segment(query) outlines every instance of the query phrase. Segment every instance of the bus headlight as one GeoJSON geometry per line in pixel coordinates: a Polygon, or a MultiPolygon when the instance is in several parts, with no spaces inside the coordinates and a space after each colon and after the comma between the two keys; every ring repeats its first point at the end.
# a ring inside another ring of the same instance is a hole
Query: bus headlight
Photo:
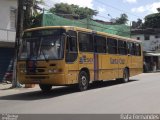
{"type": "Polygon", "coordinates": [[[60,69],[49,69],[48,72],[51,73],[59,73],[63,71],[60,69]]]}
{"type": "Polygon", "coordinates": [[[51,69],[47,71],[50,73],[54,73],[54,70],[51,69]]]}
{"type": "Polygon", "coordinates": [[[25,69],[21,69],[20,72],[21,73],[26,73],[27,71],[25,69]]]}

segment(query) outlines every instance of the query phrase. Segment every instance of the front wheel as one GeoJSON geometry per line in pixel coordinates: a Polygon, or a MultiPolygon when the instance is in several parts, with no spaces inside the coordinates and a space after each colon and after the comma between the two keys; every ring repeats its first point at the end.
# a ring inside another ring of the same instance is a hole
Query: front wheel
{"type": "Polygon", "coordinates": [[[52,85],[43,84],[39,84],[40,89],[45,92],[50,91],[52,89],[52,85]]]}
{"type": "Polygon", "coordinates": [[[84,91],[88,89],[89,85],[89,76],[85,71],[81,71],[79,74],[78,85],[80,91],[84,91]]]}

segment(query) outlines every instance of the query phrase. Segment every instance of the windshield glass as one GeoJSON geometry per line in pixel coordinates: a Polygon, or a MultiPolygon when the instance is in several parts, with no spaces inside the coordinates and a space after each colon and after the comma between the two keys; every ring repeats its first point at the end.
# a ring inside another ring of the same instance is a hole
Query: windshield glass
{"type": "Polygon", "coordinates": [[[64,55],[64,35],[63,37],[64,30],[60,30],[61,29],[57,30],[43,30],[39,31],[27,32],[24,34],[23,41],[20,50],[19,55],[19,59],[22,60],[43,60],[58,59],[62,59],[64,55]]]}

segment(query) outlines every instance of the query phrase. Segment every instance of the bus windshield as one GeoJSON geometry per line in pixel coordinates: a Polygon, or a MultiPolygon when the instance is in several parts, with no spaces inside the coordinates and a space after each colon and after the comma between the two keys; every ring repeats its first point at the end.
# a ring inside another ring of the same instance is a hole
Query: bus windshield
{"type": "Polygon", "coordinates": [[[20,49],[19,56],[19,60],[54,60],[63,59],[64,55],[64,37],[63,35],[64,31],[62,30],[56,30],[50,29],[52,30],[43,30],[28,32],[24,33],[23,41],[21,46],[20,49]]]}

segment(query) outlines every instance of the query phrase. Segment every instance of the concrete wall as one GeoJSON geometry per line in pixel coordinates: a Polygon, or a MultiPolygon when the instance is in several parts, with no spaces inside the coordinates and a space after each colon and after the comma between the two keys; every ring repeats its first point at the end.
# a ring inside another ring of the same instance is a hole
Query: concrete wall
{"type": "Polygon", "coordinates": [[[140,39],[140,41],[142,41],[144,51],[158,51],[156,50],[160,49],[160,34],[152,35],[148,35],[150,36],[150,40],[145,40],[144,34],[139,34],[135,35],[130,36],[135,39],[137,39],[138,36],[140,39]],[[159,36],[159,38],[154,37],[156,36],[159,36]]]}
{"type": "MultiPolygon", "coordinates": [[[[10,13],[11,8],[13,8],[17,9],[17,0],[0,0],[0,43],[5,42],[12,42],[12,44],[15,40],[15,29],[11,28],[10,13]]],[[[3,46],[2,43],[0,46],[3,46]]],[[[5,45],[4,47],[6,47],[5,45]]]]}
{"type": "Polygon", "coordinates": [[[8,30],[12,29],[10,27],[10,9],[13,8],[17,8],[17,0],[0,0],[0,28],[3,29],[10,29],[8,30]]]}

